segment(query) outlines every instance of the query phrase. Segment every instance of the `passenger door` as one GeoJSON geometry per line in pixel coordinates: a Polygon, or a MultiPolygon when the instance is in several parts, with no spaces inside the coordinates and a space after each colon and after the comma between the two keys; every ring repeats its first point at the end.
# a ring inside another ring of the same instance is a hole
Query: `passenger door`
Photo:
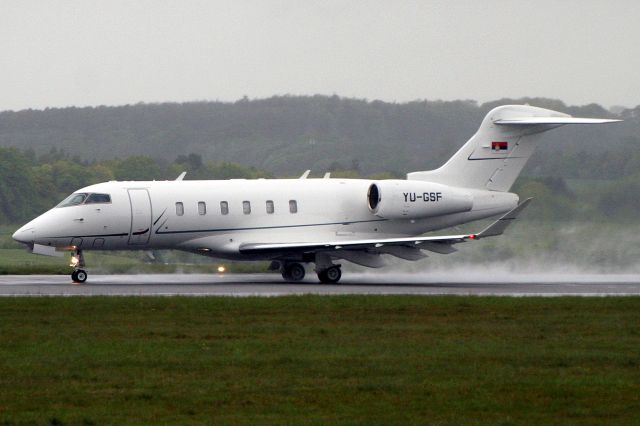
{"type": "Polygon", "coordinates": [[[151,229],[152,214],[150,197],[147,189],[129,189],[128,192],[131,208],[131,225],[128,243],[131,245],[143,245],[148,243],[150,237],[151,229]]]}

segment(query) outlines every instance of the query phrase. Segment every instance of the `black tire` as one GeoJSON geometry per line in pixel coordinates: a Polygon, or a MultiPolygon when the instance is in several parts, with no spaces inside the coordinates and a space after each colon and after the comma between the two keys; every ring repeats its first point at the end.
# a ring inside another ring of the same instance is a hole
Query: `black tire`
{"type": "Polygon", "coordinates": [[[87,281],[88,275],[85,270],[79,269],[74,271],[71,275],[73,282],[78,283],[83,283],[87,281]]]}
{"type": "Polygon", "coordinates": [[[333,266],[329,268],[322,271],[318,272],[318,277],[321,282],[327,284],[334,284],[338,282],[341,278],[341,268],[338,266],[333,266]]]}
{"type": "Polygon", "coordinates": [[[297,263],[293,263],[285,266],[284,270],[282,274],[283,278],[289,281],[299,282],[303,280],[305,276],[305,269],[301,264],[297,263]]]}

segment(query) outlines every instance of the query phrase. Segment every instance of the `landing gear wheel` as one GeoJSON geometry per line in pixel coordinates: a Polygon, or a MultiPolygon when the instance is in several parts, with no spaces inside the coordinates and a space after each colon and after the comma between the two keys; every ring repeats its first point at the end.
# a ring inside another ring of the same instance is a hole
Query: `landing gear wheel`
{"type": "Polygon", "coordinates": [[[317,273],[318,277],[321,282],[327,284],[334,284],[338,282],[341,277],[341,271],[340,266],[333,266],[317,273]]]}
{"type": "Polygon", "coordinates": [[[298,282],[303,280],[305,276],[305,269],[301,264],[297,263],[293,263],[285,266],[282,275],[285,280],[293,281],[298,282]]]}
{"type": "Polygon", "coordinates": [[[81,283],[79,284],[86,282],[88,275],[86,271],[82,269],[77,269],[79,270],[74,270],[72,274],[71,275],[72,280],[76,283],[81,283]]]}

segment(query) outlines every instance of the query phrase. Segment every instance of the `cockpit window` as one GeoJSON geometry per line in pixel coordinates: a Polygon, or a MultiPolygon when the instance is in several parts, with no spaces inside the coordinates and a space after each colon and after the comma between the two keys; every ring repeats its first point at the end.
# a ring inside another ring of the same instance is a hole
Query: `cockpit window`
{"type": "Polygon", "coordinates": [[[82,204],[85,200],[89,194],[85,193],[76,193],[72,194],[60,203],[57,207],[63,207],[74,206],[82,204]]]}
{"type": "Polygon", "coordinates": [[[109,194],[90,193],[74,193],[61,202],[57,207],[64,207],[75,206],[83,204],[110,203],[111,203],[111,198],[109,194]]]}
{"type": "Polygon", "coordinates": [[[101,203],[110,203],[111,199],[109,194],[105,194],[93,193],[88,196],[84,203],[86,204],[101,203]]]}

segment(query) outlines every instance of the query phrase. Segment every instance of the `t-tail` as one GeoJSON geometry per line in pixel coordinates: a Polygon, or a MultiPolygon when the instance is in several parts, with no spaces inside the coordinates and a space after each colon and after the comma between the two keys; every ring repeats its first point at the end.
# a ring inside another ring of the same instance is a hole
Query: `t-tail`
{"type": "Polygon", "coordinates": [[[504,192],[509,190],[532,154],[536,143],[543,132],[568,124],[596,124],[622,121],[611,119],[577,118],[560,112],[526,105],[507,105],[495,108],[488,113],[475,135],[452,157],[442,166],[436,170],[408,173],[407,179],[433,182],[468,188],[485,189],[504,192]]]}

